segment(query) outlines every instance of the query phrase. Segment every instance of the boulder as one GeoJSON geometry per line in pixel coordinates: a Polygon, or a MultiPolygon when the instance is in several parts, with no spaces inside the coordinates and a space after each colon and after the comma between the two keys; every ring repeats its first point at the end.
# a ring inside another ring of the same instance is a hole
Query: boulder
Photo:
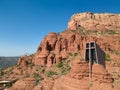
{"type": "Polygon", "coordinates": [[[36,83],[35,79],[33,78],[26,78],[24,79],[19,80],[12,86],[12,90],[31,90],[35,87],[36,83]]]}

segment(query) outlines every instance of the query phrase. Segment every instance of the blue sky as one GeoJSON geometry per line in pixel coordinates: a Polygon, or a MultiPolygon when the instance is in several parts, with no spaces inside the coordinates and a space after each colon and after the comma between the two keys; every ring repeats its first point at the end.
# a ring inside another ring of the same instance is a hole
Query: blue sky
{"type": "Polygon", "coordinates": [[[120,0],[0,0],[0,56],[18,56],[27,53],[32,54],[30,53],[35,53],[36,50],[41,41],[44,37],[46,35],[50,32],[60,32],[66,29],[67,28],[67,24],[70,18],[74,13],[87,12],[93,12],[102,13],[106,12],[111,13],[120,13],[120,0]]]}

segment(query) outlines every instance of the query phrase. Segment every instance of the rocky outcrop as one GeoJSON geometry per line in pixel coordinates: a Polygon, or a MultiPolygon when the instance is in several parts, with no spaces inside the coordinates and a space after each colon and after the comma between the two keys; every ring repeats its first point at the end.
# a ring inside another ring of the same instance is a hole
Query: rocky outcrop
{"type": "Polygon", "coordinates": [[[66,76],[62,76],[62,77],[56,80],[54,85],[53,90],[89,90],[89,81],[85,80],[80,80],[76,79],[66,76]]]}
{"type": "MultiPolygon", "coordinates": [[[[96,14],[88,12],[89,13],[85,13],[75,14],[73,15],[68,23],[68,27],[67,30],[62,33],[59,33],[57,34],[53,32],[49,33],[42,41],[38,48],[36,53],[35,54],[34,58],[32,58],[32,62],[36,65],[38,65],[50,67],[54,64],[59,63],[59,62],[68,58],[70,52],[82,52],[82,56],[85,56],[84,55],[84,53],[86,42],[94,41],[105,51],[115,51],[120,50],[120,45],[119,40],[120,36],[117,34],[115,33],[119,33],[114,31],[118,30],[119,32],[120,28],[120,15],[118,14],[96,14]],[[89,30],[98,30],[105,31],[107,32],[92,32],[92,34],[90,37],[87,31],[91,31],[89,30]],[[113,31],[106,31],[107,30],[115,30],[113,31]],[[107,36],[105,36],[104,33],[107,33],[107,36]],[[114,36],[114,39],[112,34],[116,34],[114,36]],[[115,46],[115,48],[113,44],[117,45],[115,46]],[[109,34],[110,32],[110,36],[109,34]],[[104,37],[102,36],[104,35],[104,37]],[[95,34],[97,35],[94,35],[95,34]]],[[[19,59],[18,64],[19,65],[21,65],[21,67],[27,67],[27,63],[31,60],[27,57],[23,57],[19,59]]]]}
{"type": "Polygon", "coordinates": [[[95,41],[100,47],[101,48],[105,51],[118,50],[120,50],[119,44],[119,40],[120,36],[114,36],[114,38],[113,38],[110,36],[98,36],[100,37],[96,36],[85,36],[78,34],[80,33],[74,32],[70,32],[69,30],[59,34],[53,33],[49,33],[43,40],[38,48],[38,49],[35,55],[34,61],[33,61],[35,65],[49,66],[47,67],[49,67],[56,63],[58,63],[62,60],[65,60],[67,57],[68,59],[69,53],[74,52],[82,52],[83,55],[81,56],[84,56],[84,53],[86,42],[95,41]],[[113,44],[117,45],[115,46],[115,48],[113,44]]]}
{"type": "Polygon", "coordinates": [[[26,55],[21,57],[20,57],[17,64],[18,65],[23,68],[27,67],[28,65],[28,64],[32,63],[33,59],[34,59],[34,55],[28,55],[30,56],[26,55]]]}
{"type": "Polygon", "coordinates": [[[53,89],[54,81],[50,79],[46,79],[48,80],[44,80],[39,84],[32,89],[35,90],[53,90],[52,87],[53,89]]]}
{"type": "Polygon", "coordinates": [[[88,63],[84,62],[80,62],[79,60],[75,60],[72,68],[69,74],[65,76],[60,77],[57,81],[56,79],[53,89],[54,90],[62,90],[60,89],[65,90],[89,90],[89,67],[88,63]]]}
{"type": "Polygon", "coordinates": [[[81,28],[82,27],[87,30],[120,30],[120,14],[116,14],[104,13],[100,14],[96,13],[87,12],[85,13],[81,13],[75,14],[73,15],[68,23],[68,30],[77,30],[81,28]]]}
{"type": "Polygon", "coordinates": [[[76,61],[75,61],[73,66],[69,74],[68,75],[72,78],[78,79],[79,80],[85,78],[87,78],[88,80],[89,74],[89,64],[85,62],[81,62],[78,60],[76,61]]]}
{"type": "Polygon", "coordinates": [[[88,12],[86,13],[74,14],[71,18],[69,22],[68,21],[68,26],[67,30],[62,33],[57,34],[53,32],[48,34],[43,40],[38,48],[37,52],[36,52],[34,61],[35,65],[41,65],[50,67],[51,66],[55,63],[59,63],[61,60],[65,60],[70,52],[77,52],[82,51],[84,52],[86,42],[93,41],[95,41],[104,51],[119,50],[120,50],[119,43],[118,37],[119,39],[120,37],[120,36],[117,35],[115,34],[119,32],[120,30],[120,15],[118,14],[96,14],[88,12]],[[91,30],[93,31],[91,36],[88,36],[90,31],[91,30]],[[116,36],[113,36],[117,39],[115,39],[110,36],[109,35],[112,35],[112,37],[114,33],[116,36]],[[105,34],[107,34],[108,36],[101,37],[105,34]],[[113,42],[116,46],[114,48],[113,46],[113,42]],[[97,30],[95,33],[94,30],[97,30]],[[106,32],[103,32],[101,31],[105,31],[106,32]],[[109,31],[112,30],[114,31],[109,31]],[[106,43],[109,42],[111,43],[106,43]]]}
{"type": "Polygon", "coordinates": [[[68,56],[69,52],[75,52],[79,51],[81,46],[79,46],[83,44],[82,42],[80,45],[80,41],[77,41],[78,38],[82,39],[86,39],[82,37],[77,35],[78,34],[67,32],[62,34],[51,33],[47,35],[41,43],[35,55],[35,59],[34,61],[35,65],[43,65],[43,66],[45,65],[49,67],[54,63],[58,63],[62,60],[66,59],[68,56]]]}
{"type": "Polygon", "coordinates": [[[92,71],[92,78],[93,82],[97,82],[96,81],[100,83],[112,83],[113,82],[113,78],[112,77],[102,65],[96,64],[94,66],[93,64],[92,71]]]}
{"type": "Polygon", "coordinates": [[[36,82],[34,78],[27,78],[19,80],[13,85],[11,90],[31,90],[35,87],[36,83],[36,82]]]}
{"type": "Polygon", "coordinates": [[[120,66],[116,65],[116,63],[110,63],[110,67],[106,65],[107,69],[109,69],[110,75],[107,71],[103,66],[96,64],[95,63],[92,67],[92,82],[90,82],[89,73],[89,65],[84,59],[84,55],[86,44],[86,42],[90,42],[93,41],[97,43],[103,51],[105,51],[106,55],[109,54],[108,61],[114,60],[119,61],[120,49],[120,38],[119,34],[120,28],[120,15],[116,14],[98,14],[88,13],[84,13],[80,14],[74,14],[68,24],[68,27],[66,31],[59,33],[50,32],[43,40],[39,46],[35,55],[29,56],[24,56],[20,58],[12,73],[11,74],[10,72],[8,77],[12,76],[13,77],[16,73],[16,76],[24,75],[25,76],[20,78],[29,77],[27,76],[32,77],[35,73],[42,77],[44,77],[44,80],[40,81],[40,83],[36,85],[36,83],[35,79],[31,78],[23,79],[19,80],[13,85],[12,90],[64,90],[114,90],[118,90],[116,89],[115,89],[114,85],[112,86],[114,80],[111,74],[111,73],[115,74],[117,71],[117,79],[119,82],[119,69],[118,69],[120,66]],[[65,59],[67,64],[70,64],[71,70],[67,75],[61,76],[59,74],[59,69],[66,69],[64,68],[58,67],[53,64],[58,64],[59,62],[64,61],[65,59]],[[49,70],[56,71],[57,71],[58,76],[55,74],[57,78],[51,77],[53,79],[51,79],[47,76],[49,70]],[[75,55],[72,54],[77,53],[79,57],[73,58],[75,55]],[[115,69],[116,70],[111,69],[111,64],[115,69]],[[87,32],[92,31],[94,32],[89,33],[87,32]],[[79,59],[74,61],[76,58],[79,59]],[[103,32],[98,32],[101,31],[103,32]]]}
{"type": "Polygon", "coordinates": [[[97,90],[95,89],[100,90],[119,90],[114,86],[112,85],[114,84],[112,84],[114,80],[111,75],[109,72],[108,74],[108,72],[102,65],[96,64],[94,66],[93,64],[92,71],[92,84],[90,88],[90,90],[97,90]]]}
{"type": "Polygon", "coordinates": [[[117,89],[112,89],[111,85],[112,87],[113,78],[111,76],[102,65],[94,64],[92,68],[93,68],[92,71],[92,81],[90,84],[89,73],[89,67],[88,63],[84,62],[81,62],[77,60],[77,62],[76,60],[69,74],[60,78],[56,80],[54,85],[53,90],[62,90],[60,89],[65,90],[99,90],[97,89],[101,90],[105,90],[107,89],[103,86],[101,85],[110,86],[108,89],[109,90],[115,90],[117,89]],[[99,88],[95,87],[98,86],[99,86],[99,88]],[[94,84],[95,86],[93,86],[94,84]]]}
{"type": "Polygon", "coordinates": [[[78,60],[74,60],[72,69],[71,70],[69,74],[59,77],[61,78],[53,79],[47,79],[49,78],[42,80],[37,86],[35,79],[31,78],[27,78],[20,80],[19,80],[13,85],[12,90],[117,90],[117,88],[112,85],[114,79],[112,77],[102,65],[97,64],[93,64],[92,69],[92,82],[90,82],[89,73],[89,64],[87,62],[78,60]]]}

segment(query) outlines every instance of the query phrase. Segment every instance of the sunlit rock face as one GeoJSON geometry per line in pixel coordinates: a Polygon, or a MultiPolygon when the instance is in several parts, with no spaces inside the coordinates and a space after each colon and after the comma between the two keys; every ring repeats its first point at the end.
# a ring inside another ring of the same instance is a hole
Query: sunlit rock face
{"type": "Polygon", "coordinates": [[[73,15],[68,23],[68,30],[76,30],[80,28],[81,27],[82,27],[87,30],[120,30],[120,14],[114,14],[104,13],[98,14],[98,13],[84,12],[86,13],[81,13],[75,14],[73,15]]]}
{"type": "MultiPolygon", "coordinates": [[[[54,84],[53,90],[61,90],[61,87],[64,90],[98,90],[96,89],[101,90],[99,89],[104,90],[110,90],[112,89],[111,84],[112,86],[113,79],[109,73],[107,71],[102,65],[96,64],[93,65],[92,74],[92,81],[90,84],[89,71],[89,64],[85,62],[80,62],[79,60],[75,60],[75,61],[71,70],[69,74],[65,76],[63,76],[56,80],[54,84]]],[[[118,89],[114,89],[112,90],[116,90],[118,89]]]]}
{"type": "Polygon", "coordinates": [[[70,72],[69,72],[65,75],[58,76],[51,77],[53,78],[45,77],[45,73],[41,72],[37,72],[39,76],[44,76],[44,80],[40,81],[40,83],[36,85],[35,82],[34,78],[23,79],[23,78],[17,81],[13,86],[13,90],[19,90],[19,85],[21,89],[22,90],[26,90],[26,88],[30,90],[44,90],[42,89],[49,90],[120,90],[115,87],[118,85],[113,85],[114,81],[118,81],[115,83],[119,84],[120,78],[119,79],[120,67],[120,36],[119,34],[120,30],[119,25],[120,27],[120,15],[116,14],[104,14],[84,13],[79,13],[81,14],[77,14],[73,15],[68,23],[68,27],[67,30],[63,31],[64,32],[56,33],[52,32],[45,36],[38,48],[35,54],[31,56],[24,56],[19,59],[18,64],[13,70],[13,74],[9,74],[8,78],[9,77],[11,76],[12,78],[17,77],[14,75],[18,75],[21,76],[25,74],[28,74],[36,72],[36,71],[42,69],[40,68],[36,70],[36,67],[44,67],[44,71],[46,71],[49,69],[54,71],[56,69],[52,68],[54,67],[58,69],[58,67],[56,67],[61,61],[70,60],[71,68],[70,72]],[[90,83],[89,72],[89,63],[84,60],[85,49],[86,47],[86,42],[91,42],[93,41],[104,51],[106,55],[109,55],[109,57],[105,58],[105,60],[109,59],[110,60],[104,62],[106,62],[106,67],[105,69],[102,65],[96,64],[95,63],[92,67],[92,83],[90,83]],[[77,53],[78,55],[77,60],[76,57],[73,59],[74,55],[70,57],[71,53],[77,53]]]}

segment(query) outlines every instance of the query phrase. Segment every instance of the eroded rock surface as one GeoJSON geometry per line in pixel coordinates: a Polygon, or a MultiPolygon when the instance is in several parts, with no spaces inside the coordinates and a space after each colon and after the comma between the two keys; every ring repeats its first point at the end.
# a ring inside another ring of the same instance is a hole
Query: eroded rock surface
{"type": "Polygon", "coordinates": [[[114,88],[115,89],[112,89],[112,85],[113,79],[109,73],[107,71],[102,65],[95,64],[93,65],[92,76],[92,82],[90,82],[89,75],[89,67],[88,63],[84,62],[80,62],[79,61],[75,62],[69,74],[60,78],[56,80],[54,85],[53,90],[99,90],[97,89],[102,90],[118,90],[114,88]]]}
{"type": "Polygon", "coordinates": [[[19,80],[13,85],[12,90],[32,90],[36,84],[36,82],[34,78],[27,78],[19,80]]]}
{"type": "Polygon", "coordinates": [[[73,15],[68,23],[68,27],[65,31],[60,33],[56,33],[52,32],[45,36],[38,48],[35,54],[30,56],[24,56],[19,59],[18,64],[14,67],[4,71],[4,77],[2,77],[3,80],[7,78],[18,79],[20,79],[13,85],[12,90],[117,90],[116,86],[120,83],[120,34],[120,15],[118,14],[104,14],[84,13],[80,13],[82,14],[77,14],[73,15]],[[92,70],[92,82],[90,82],[89,75],[89,66],[88,62],[85,62],[84,57],[86,42],[90,42],[92,41],[96,42],[99,46],[105,53],[107,57],[105,57],[106,63],[106,68],[100,65],[96,64],[93,65],[92,70]],[[67,75],[62,75],[64,74],[59,73],[60,69],[64,69],[66,68],[61,68],[62,65],[58,67],[58,64],[62,61],[68,63],[69,60],[70,67],[71,69],[69,73],[67,71],[67,75]],[[50,73],[49,74],[49,70],[53,72],[52,73],[56,75],[56,77],[48,77],[50,73]],[[40,79],[39,83],[36,84],[36,80],[34,80],[39,78],[40,79]],[[78,55],[78,60],[76,60],[75,54],[78,55]],[[116,81],[117,85],[113,83],[116,81]],[[34,79],[30,77],[34,77],[36,79],[34,79]]]}
{"type": "Polygon", "coordinates": [[[110,36],[100,35],[102,36],[95,36],[93,35],[89,36],[85,36],[80,34],[76,32],[70,32],[69,30],[59,34],[53,33],[51,33],[46,36],[43,40],[38,48],[38,49],[35,55],[34,61],[33,61],[35,65],[39,65],[51,67],[52,65],[60,62],[61,61],[66,59],[67,57],[68,59],[69,53],[74,52],[74,53],[77,52],[81,52],[82,56],[84,56],[84,52],[86,44],[86,42],[88,42],[95,41],[100,47],[101,48],[105,51],[107,52],[108,50],[108,52],[120,50],[120,45],[119,40],[120,36],[117,35],[115,36],[112,35],[112,37],[110,36]],[[113,45],[114,43],[115,45],[115,46],[113,45]]]}
{"type": "Polygon", "coordinates": [[[86,13],[81,13],[75,14],[73,15],[68,23],[68,29],[71,30],[77,30],[82,27],[87,30],[109,30],[107,29],[112,30],[120,30],[120,14],[116,14],[104,13],[98,14],[98,13],[84,12],[86,13]]]}

